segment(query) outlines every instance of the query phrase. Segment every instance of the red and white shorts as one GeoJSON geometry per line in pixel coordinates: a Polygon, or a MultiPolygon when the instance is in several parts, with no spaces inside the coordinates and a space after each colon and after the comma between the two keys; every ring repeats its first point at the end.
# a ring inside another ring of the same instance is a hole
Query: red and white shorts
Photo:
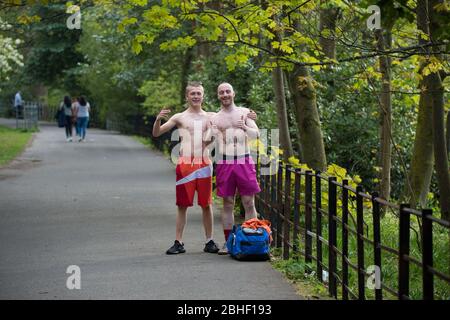
{"type": "Polygon", "coordinates": [[[212,178],[213,168],[210,159],[189,159],[180,157],[176,169],[176,205],[182,207],[189,207],[193,206],[195,191],[197,191],[198,205],[202,207],[206,207],[212,203],[212,178]]]}

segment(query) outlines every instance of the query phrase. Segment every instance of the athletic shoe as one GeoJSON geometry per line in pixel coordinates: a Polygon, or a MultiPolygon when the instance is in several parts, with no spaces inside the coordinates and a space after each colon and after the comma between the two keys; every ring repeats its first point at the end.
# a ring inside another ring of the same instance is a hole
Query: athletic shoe
{"type": "Polygon", "coordinates": [[[69,142],[70,140],[70,138],[66,138],[66,142],[69,142]]]}
{"type": "Polygon", "coordinates": [[[166,251],[166,254],[176,254],[183,253],[185,252],[184,245],[177,240],[175,240],[174,243],[174,245],[166,251]]]}
{"type": "Polygon", "coordinates": [[[225,242],[221,249],[218,252],[219,255],[227,255],[229,253],[228,250],[226,242],[225,242]]]}
{"type": "Polygon", "coordinates": [[[70,136],[69,141],[72,142],[72,137],[71,138],[70,136]]]}
{"type": "Polygon", "coordinates": [[[219,249],[216,244],[213,240],[210,240],[209,242],[205,244],[204,251],[205,252],[212,253],[216,253],[220,250],[219,249]]]}

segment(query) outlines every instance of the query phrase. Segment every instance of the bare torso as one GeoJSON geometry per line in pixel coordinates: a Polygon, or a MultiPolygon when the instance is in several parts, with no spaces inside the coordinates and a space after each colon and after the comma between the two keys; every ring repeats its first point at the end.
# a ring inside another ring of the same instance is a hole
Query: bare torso
{"type": "Polygon", "coordinates": [[[199,158],[206,154],[207,142],[203,138],[204,135],[212,118],[215,113],[207,112],[203,110],[195,111],[189,109],[181,113],[174,115],[173,119],[177,126],[181,142],[180,149],[180,156],[185,157],[191,157],[199,158]]]}
{"type": "Polygon", "coordinates": [[[250,152],[249,151],[246,132],[242,129],[238,127],[238,120],[246,120],[249,109],[235,106],[228,109],[222,108],[218,113],[213,116],[213,124],[219,132],[218,139],[217,138],[219,152],[222,154],[232,156],[239,156],[250,152]]]}

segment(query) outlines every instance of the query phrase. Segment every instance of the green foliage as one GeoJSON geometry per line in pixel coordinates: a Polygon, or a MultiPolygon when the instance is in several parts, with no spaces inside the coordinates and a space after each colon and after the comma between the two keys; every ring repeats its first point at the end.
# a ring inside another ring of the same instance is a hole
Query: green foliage
{"type": "Polygon", "coordinates": [[[179,89],[176,82],[174,81],[174,77],[170,77],[166,72],[162,72],[156,80],[145,80],[139,90],[139,95],[145,97],[145,100],[142,105],[148,115],[154,115],[164,108],[168,108],[172,110],[172,114],[182,111],[181,106],[179,106],[179,89]]]}
{"type": "MultiPolygon", "coordinates": [[[[59,4],[47,4],[49,5],[32,7],[29,14],[34,14],[40,17],[39,22],[35,23],[30,33],[28,25],[23,26],[27,33],[24,36],[27,41],[33,41],[33,45],[30,52],[28,52],[25,67],[25,75],[27,76],[28,82],[39,81],[49,85],[61,85],[60,81],[64,75],[64,71],[75,67],[79,62],[83,61],[83,55],[76,51],[75,47],[79,40],[81,34],[81,30],[71,30],[69,33],[66,24],[66,9],[65,5],[59,4]],[[48,17],[54,17],[55,15],[61,18],[48,21],[48,17]]],[[[69,84],[69,91],[72,84],[69,84]]]]}

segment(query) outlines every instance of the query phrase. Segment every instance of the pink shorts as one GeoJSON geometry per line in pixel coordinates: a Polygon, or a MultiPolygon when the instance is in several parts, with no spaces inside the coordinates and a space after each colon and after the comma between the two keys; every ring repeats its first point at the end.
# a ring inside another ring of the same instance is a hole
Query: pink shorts
{"type": "Polygon", "coordinates": [[[216,167],[216,180],[217,196],[222,197],[228,197],[235,196],[236,188],[241,196],[253,195],[261,191],[256,176],[256,172],[255,165],[252,158],[247,154],[244,159],[218,160],[216,167]]]}

